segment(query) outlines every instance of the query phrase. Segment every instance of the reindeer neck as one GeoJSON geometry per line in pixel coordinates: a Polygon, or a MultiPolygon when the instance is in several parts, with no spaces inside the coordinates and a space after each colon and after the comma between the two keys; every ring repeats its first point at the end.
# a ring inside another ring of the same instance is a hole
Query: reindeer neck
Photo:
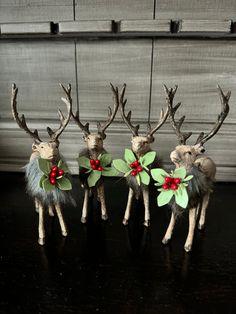
{"type": "Polygon", "coordinates": [[[92,159],[96,159],[100,156],[99,155],[105,152],[105,150],[99,150],[99,152],[96,148],[95,150],[91,149],[93,150],[88,150],[89,158],[92,159]]]}
{"type": "Polygon", "coordinates": [[[134,152],[133,150],[133,152],[138,159],[143,156],[148,152],[152,150],[150,149],[146,150],[148,151],[136,152],[134,152]]]}

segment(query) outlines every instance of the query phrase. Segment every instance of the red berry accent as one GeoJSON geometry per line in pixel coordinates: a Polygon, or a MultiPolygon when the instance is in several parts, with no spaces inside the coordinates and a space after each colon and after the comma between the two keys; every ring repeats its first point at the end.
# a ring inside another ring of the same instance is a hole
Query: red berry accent
{"type": "Polygon", "coordinates": [[[135,165],[133,163],[129,165],[131,169],[132,168],[135,168],[135,165]]]}
{"type": "Polygon", "coordinates": [[[102,171],[102,167],[100,165],[97,169],[98,171],[102,171]]]}
{"type": "Polygon", "coordinates": [[[165,176],[165,182],[168,183],[172,183],[173,181],[173,179],[172,178],[167,176],[166,178],[165,176]]]}
{"type": "Polygon", "coordinates": [[[63,176],[64,175],[64,171],[63,170],[59,170],[58,173],[59,176],[63,176]]]}
{"type": "Polygon", "coordinates": [[[50,184],[55,185],[56,183],[56,179],[54,178],[50,178],[50,184]]]}
{"type": "Polygon", "coordinates": [[[171,189],[173,190],[177,190],[178,189],[178,185],[174,183],[171,184],[171,189]]]}
{"type": "Polygon", "coordinates": [[[95,160],[93,159],[90,160],[90,165],[93,166],[91,165],[95,165],[95,160]]]}
{"type": "Polygon", "coordinates": [[[95,164],[91,166],[93,170],[96,170],[97,168],[97,166],[95,164]]]}
{"type": "Polygon", "coordinates": [[[136,168],[137,167],[141,164],[137,161],[134,161],[133,164],[136,168]]]}
{"type": "Polygon", "coordinates": [[[143,170],[144,169],[140,166],[139,166],[136,168],[137,172],[142,172],[143,170]]]}
{"type": "Polygon", "coordinates": [[[57,173],[53,171],[53,173],[51,170],[50,177],[51,178],[55,178],[57,175],[57,173]]]}
{"type": "Polygon", "coordinates": [[[174,178],[174,183],[176,184],[180,184],[181,183],[181,179],[179,178],[174,178]]]}
{"type": "Polygon", "coordinates": [[[96,159],[95,161],[95,165],[98,165],[96,166],[100,165],[100,160],[96,159]]]}
{"type": "Polygon", "coordinates": [[[55,166],[52,168],[51,169],[52,172],[57,172],[58,171],[58,167],[57,166],[55,166]]]}
{"type": "Polygon", "coordinates": [[[162,188],[165,190],[169,190],[170,189],[170,185],[166,183],[164,184],[163,184],[162,188]]]}
{"type": "Polygon", "coordinates": [[[135,170],[134,170],[131,172],[131,176],[136,176],[137,175],[137,171],[135,170]]]}

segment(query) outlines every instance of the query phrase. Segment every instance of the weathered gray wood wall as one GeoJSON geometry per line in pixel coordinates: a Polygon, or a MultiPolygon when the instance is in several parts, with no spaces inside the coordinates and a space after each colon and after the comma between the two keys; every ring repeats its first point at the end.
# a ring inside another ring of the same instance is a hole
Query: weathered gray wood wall
{"type": "MultiPolygon", "coordinates": [[[[20,112],[25,113],[30,125],[35,128],[46,138],[46,125],[53,127],[58,124],[57,107],[63,105],[60,99],[62,92],[58,83],[72,83],[74,108],[78,107],[82,121],[89,121],[94,129],[97,120],[106,118],[107,106],[112,103],[109,81],[120,87],[126,81],[127,87],[128,107],[133,110],[133,119],[141,124],[141,128],[145,133],[147,121],[155,122],[159,115],[160,108],[165,105],[165,97],[162,86],[163,82],[169,86],[180,85],[175,99],[183,103],[180,114],[186,114],[185,129],[194,132],[192,142],[200,131],[210,129],[220,109],[220,104],[215,85],[220,84],[224,90],[232,90],[230,114],[219,132],[206,146],[208,154],[216,161],[218,169],[218,180],[236,181],[236,96],[234,91],[236,84],[236,41],[235,26],[236,0],[203,0],[199,1],[175,0],[164,1],[142,0],[58,0],[0,0],[0,170],[21,171],[31,151],[31,141],[12,119],[10,109],[10,97],[11,83],[15,82],[19,88],[18,103],[20,112]]],[[[78,171],[75,159],[78,151],[83,145],[81,132],[72,121],[61,138],[61,149],[74,174],[78,171]]],[[[130,145],[130,133],[118,115],[113,125],[107,130],[106,148],[117,158],[122,156],[124,148],[130,145]]],[[[163,158],[166,166],[170,166],[169,153],[176,144],[176,137],[167,123],[158,133],[153,146],[163,158]]]]}

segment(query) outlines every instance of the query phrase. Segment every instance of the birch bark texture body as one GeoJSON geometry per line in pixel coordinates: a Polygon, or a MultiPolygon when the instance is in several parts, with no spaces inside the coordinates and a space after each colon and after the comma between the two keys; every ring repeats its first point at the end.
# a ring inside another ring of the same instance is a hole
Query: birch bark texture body
{"type": "MultiPolygon", "coordinates": [[[[131,122],[131,117],[132,113],[130,110],[126,115],[125,110],[125,106],[127,102],[127,99],[125,99],[126,84],[124,84],[119,98],[121,117],[122,115],[123,120],[132,133],[131,142],[131,149],[138,161],[142,157],[149,152],[152,152],[152,149],[150,145],[154,142],[154,133],[164,124],[167,119],[169,112],[168,105],[165,111],[161,109],[160,117],[158,123],[153,127],[148,123],[147,127],[147,131],[145,135],[139,135],[139,125],[133,125],[131,122]]],[[[135,176],[130,175],[126,177],[129,188],[128,200],[127,203],[123,220],[123,225],[128,225],[129,220],[131,211],[133,197],[134,198],[143,200],[144,208],[144,220],[143,224],[147,227],[150,226],[150,221],[149,198],[149,187],[141,182],[141,184],[138,183],[135,176]]],[[[161,159],[157,155],[154,160],[148,167],[150,172],[150,169],[160,167],[161,163],[161,159]]]]}
{"type": "MultiPolygon", "coordinates": [[[[41,246],[45,244],[45,231],[44,216],[46,209],[47,209],[50,216],[54,216],[54,213],[56,213],[60,224],[62,235],[67,237],[67,228],[62,213],[62,204],[67,204],[74,203],[72,195],[68,188],[62,190],[54,186],[56,183],[56,178],[52,179],[52,184],[46,191],[39,182],[44,175],[40,167],[40,160],[49,165],[56,165],[61,159],[59,148],[59,137],[66,127],[70,119],[72,106],[71,91],[71,86],[64,87],[61,83],[60,85],[65,93],[66,97],[61,99],[66,106],[67,113],[65,118],[60,109],[58,111],[60,122],[60,126],[55,132],[49,127],[46,128],[50,138],[48,142],[42,141],[39,136],[37,128],[33,131],[31,131],[26,124],[26,120],[23,114],[20,118],[17,108],[17,100],[18,89],[14,83],[12,87],[11,105],[13,117],[17,123],[19,127],[23,129],[33,140],[32,151],[29,162],[25,167],[25,176],[27,183],[27,193],[34,199],[36,212],[39,214],[38,235],[38,242],[41,246]]],[[[64,170],[61,170],[61,177],[63,177],[67,167],[64,162],[64,170]]]]}
{"type": "MultiPolygon", "coordinates": [[[[74,120],[83,133],[83,138],[86,145],[86,148],[79,152],[79,157],[78,159],[80,164],[81,157],[84,157],[89,160],[92,166],[97,172],[102,171],[102,167],[99,164],[105,154],[108,154],[104,148],[104,141],[106,137],[105,131],[110,125],[113,121],[116,115],[118,108],[119,104],[118,97],[118,88],[110,84],[113,95],[114,104],[112,109],[108,106],[108,117],[106,121],[102,124],[101,122],[97,122],[97,132],[91,133],[89,129],[89,123],[82,124],[79,115],[79,111],[77,111],[75,115],[72,113],[74,120]]],[[[95,195],[97,199],[101,204],[101,220],[108,220],[108,214],[105,197],[105,192],[104,187],[103,176],[100,176],[99,180],[92,186],[88,183],[89,175],[85,168],[84,170],[82,163],[80,166],[79,180],[80,178],[81,185],[84,189],[84,197],[81,220],[82,224],[87,222],[88,213],[89,197],[95,195]]],[[[106,175],[103,171],[101,174],[106,175]]],[[[111,162],[111,159],[108,164],[108,166],[111,162]]]]}
{"type": "Polygon", "coordinates": [[[218,90],[221,102],[221,111],[212,129],[206,134],[201,132],[194,145],[187,145],[186,142],[188,138],[192,135],[192,132],[183,132],[180,130],[186,116],[182,116],[177,122],[175,119],[175,114],[181,103],[173,105],[173,100],[178,87],[168,88],[165,85],[166,97],[169,108],[169,117],[170,123],[178,139],[179,145],[171,152],[170,157],[176,168],[184,167],[186,169],[187,175],[193,175],[193,179],[189,183],[187,189],[189,200],[188,207],[184,209],[177,205],[173,198],[170,204],[172,211],[170,222],[166,232],[162,241],[163,244],[167,244],[171,239],[176,221],[177,217],[185,210],[188,210],[189,214],[189,228],[187,238],[184,247],[185,251],[188,252],[192,250],[193,239],[196,225],[198,220],[198,229],[200,230],[204,228],[205,224],[206,210],[208,206],[210,195],[213,190],[213,184],[215,180],[216,170],[216,165],[212,159],[204,154],[205,152],[204,144],[218,132],[229,112],[229,101],[231,93],[229,90],[225,95],[218,85],[218,90]]]}

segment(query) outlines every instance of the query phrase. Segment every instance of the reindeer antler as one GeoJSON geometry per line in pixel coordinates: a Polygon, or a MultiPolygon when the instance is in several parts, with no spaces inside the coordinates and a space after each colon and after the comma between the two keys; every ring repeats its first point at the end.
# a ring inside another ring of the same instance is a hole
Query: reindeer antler
{"type": "Polygon", "coordinates": [[[157,124],[154,128],[151,128],[151,124],[149,122],[148,125],[147,134],[148,138],[152,139],[153,140],[154,140],[153,135],[165,122],[167,120],[169,113],[169,109],[170,111],[168,104],[167,107],[164,113],[163,107],[161,110],[160,115],[160,116],[159,120],[157,124]]]}
{"type": "Polygon", "coordinates": [[[225,95],[223,92],[220,86],[218,84],[217,86],[221,102],[221,113],[218,115],[217,120],[214,125],[212,129],[209,133],[204,136],[204,132],[201,132],[195,144],[197,144],[201,143],[202,145],[216,134],[222,125],[229,112],[229,105],[228,103],[231,95],[231,91],[228,91],[225,95]]]}
{"type": "Polygon", "coordinates": [[[139,124],[135,126],[133,124],[132,126],[131,119],[132,111],[130,110],[126,116],[125,113],[125,106],[127,102],[127,99],[124,99],[124,96],[126,88],[126,84],[124,84],[121,92],[120,101],[119,99],[121,115],[124,121],[128,127],[131,131],[134,136],[138,136],[139,124]]]}
{"type": "Polygon", "coordinates": [[[71,88],[71,83],[70,85],[69,83],[67,87],[65,87],[61,84],[59,84],[65,93],[66,94],[66,98],[63,98],[62,96],[61,100],[65,103],[67,110],[67,114],[66,119],[59,108],[58,110],[58,114],[60,119],[60,124],[59,128],[55,131],[54,131],[49,127],[47,127],[47,131],[52,141],[57,141],[59,136],[60,136],[69,122],[71,116],[72,108],[71,88]]]}
{"type": "Polygon", "coordinates": [[[175,120],[175,114],[178,108],[180,107],[181,103],[182,102],[177,103],[174,107],[173,104],[173,100],[178,87],[176,84],[174,88],[167,88],[167,87],[164,83],[163,85],[166,95],[166,99],[169,109],[169,116],[170,122],[179,140],[179,143],[183,145],[185,144],[187,139],[192,135],[192,132],[181,132],[180,129],[185,119],[185,116],[182,116],[177,123],[175,120]]]}
{"type": "Polygon", "coordinates": [[[108,118],[106,122],[105,122],[102,126],[100,122],[97,123],[98,132],[105,140],[106,134],[105,136],[105,131],[112,122],[114,119],[118,109],[119,105],[119,98],[118,87],[114,87],[111,82],[110,84],[114,97],[114,103],[113,112],[110,106],[108,108],[108,118]]]}
{"type": "Polygon", "coordinates": [[[28,134],[36,141],[42,142],[43,141],[39,138],[38,131],[36,128],[33,132],[27,127],[27,126],[24,114],[20,117],[17,111],[17,103],[16,99],[17,97],[18,89],[14,83],[12,85],[11,105],[12,109],[12,113],[15,120],[19,126],[21,128],[26,131],[27,135],[28,134]]]}

